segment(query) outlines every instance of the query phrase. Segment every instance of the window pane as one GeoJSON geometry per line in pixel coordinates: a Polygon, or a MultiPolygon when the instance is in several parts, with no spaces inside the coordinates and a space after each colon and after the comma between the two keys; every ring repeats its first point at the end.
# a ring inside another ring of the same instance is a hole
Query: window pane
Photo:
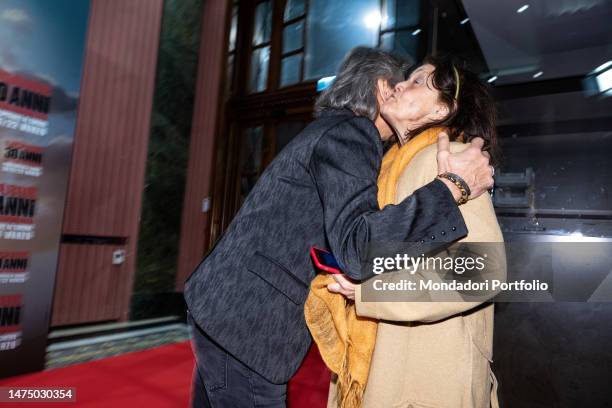
{"type": "Polygon", "coordinates": [[[256,45],[268,42],[270,41],[271,24],[272,14],[271,1],[265,1],[257,5],[255,20],[255,23],[253,37],[253,45],[256,45]]]}
{"type": "Polygon", "coordinates": [[[307,35],[305,69],[305,79],[313,79],[334,74],[340,61],[349,50],[358,45],[376,46],[378,42],[379,26],[372,23],[376,15],[380,16],[380,9],[379,0],[339,0],[335,1],[323,0],[312,0],[309,4],[309,12],[307,18],[307,35]]]}
{"type": "Polygon", "coordinates": [[[386,0],[384,6],[382,23],[383,29],[402,28],[400,27],[414,26],[418,24],[420,19],[420,0],[386,0]]]}
{"type": "Polygon", "coordinates": [[[259,176],[262,160],[262,153],[263,127],[257,127],[246,129],[241,145],[240,154],[240,205],[244,200],[255,184],[259,176]]]}
{"type": "Polygon", "coordinates": [[[264,91],[267,87],[268,69],[269,61],[270,47],[266,46],[253,51],[251,63],[250,78],[250,92],[257,92],[264,91]]]}
{"type": "Polygon", "coordinates": [[[285,86],[297,83],[301,81],[300,74],[302,56],[302,52],[298,54],[283,58],[282,62],[281,73],[281,86],[285,86]]]}
{"type": "Polygon", "coordinates": [[[416,59],[418,47],[418,36],[412,35],[412,31],[399,31],[395,32],[384,33],[381,37],[381,48],[389,51],[393,51],[408,58],[413,61],[416,59]]]}
{"type": "Polygon", "coordinates": [[[304,0],[287,0],[287,3],[285,9],[284,17],[284,21],[287,21],[303,15],[305,11],[304,4],[304,0]]]}
{"type": "Polygon", "coordinates": [[[234,50],[235,48],[236,43],[237,27],[238,7],[234,6],[232,10],[232,18],[229,39],[229,45],[228,47],[230,52],[234,50]]]}
{"type": "Polygon", "coordinates": [[[303,45],[303,33],[304,21],[303,21],[286,26],[283,33],[283,53],[287,53],[294,50],[301,48],[303,45]]]}

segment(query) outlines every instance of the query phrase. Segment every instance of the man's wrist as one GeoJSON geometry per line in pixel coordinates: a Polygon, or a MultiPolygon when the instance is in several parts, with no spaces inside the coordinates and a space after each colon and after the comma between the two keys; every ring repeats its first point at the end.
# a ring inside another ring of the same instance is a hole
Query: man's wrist
{"type": "Polygon", "coordinates": [[[469,199],[470,193],[471,195],[471,190],[468,185],[461,177],[454,173],[449,172],[445,172],[438,175],[437,178],[445,179],[449,181],[455,185],[459,190],[461,194],[460,198],[457,200],[457,204],[460,205],[465,204],[469,199]]]}
{"type": "Polygon", "coordinates": [[[449,180],[444,178],[437,178],[443,183],[444,183],[451,193],[452,194],[455,201],[456,203],[460,199],[462,194],[459,188],[453,183],[449,180]]]}

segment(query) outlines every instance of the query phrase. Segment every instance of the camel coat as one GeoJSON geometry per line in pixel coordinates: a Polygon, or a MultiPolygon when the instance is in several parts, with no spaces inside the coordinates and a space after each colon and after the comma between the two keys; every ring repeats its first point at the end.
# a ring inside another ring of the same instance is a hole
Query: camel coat
{"type": "MultiPolygon", "coordinates": [[[[357,315],[380,319],[372,362],[363,401],[363,408],[480,408],[497,407],[497,382],[490,366],[492,359],[493,317],[494,306],[490,303],[464,302],[369,302],[361,301],[361,285],[357,285],[356,305],[357,315]]],[[[490,195],[485,194],[459,207],[470,234],[459,242],[503,242],[503,238],[497,221],[490,195]]],[[[437,170],[436,144],[425,148],[414,157],[403,172],[398,181],[397,202],[434,178],[437,170]]],[[[505,279],[505,254],[502,244],[487,256],[493,257],[497,277],[505,279]]],[[[382,279],[386,282],[392,282],[402,278],[402,272],[384,274],[371,279],[382,279]]],[[[335,385],[332,379],[328,403],[329,408],[337,406],[335,385]]],[[[462,151],[468,145],[452,142],[451,152],[462,151]]]]}

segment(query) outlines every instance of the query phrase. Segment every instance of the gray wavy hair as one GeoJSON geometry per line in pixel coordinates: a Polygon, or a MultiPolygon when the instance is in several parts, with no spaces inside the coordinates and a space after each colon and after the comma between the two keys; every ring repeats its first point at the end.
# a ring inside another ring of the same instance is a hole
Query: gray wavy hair
{"type": "Polygon", "coordinates": [[[391,86],[404,80],[406,73],[412,64],[412,62],[397,55],[378,49],[366,47],[356,47],[347,54],[340,66],[333,84],[318,97],[315,103],[315,116],[319,115],[322,110],[330,108],[335,109],[348,108],[356,114],[367,117],[373,121],[378,117],[379,109],[376,93],[377,80],[381,78],[387,80],[391,86]]]}

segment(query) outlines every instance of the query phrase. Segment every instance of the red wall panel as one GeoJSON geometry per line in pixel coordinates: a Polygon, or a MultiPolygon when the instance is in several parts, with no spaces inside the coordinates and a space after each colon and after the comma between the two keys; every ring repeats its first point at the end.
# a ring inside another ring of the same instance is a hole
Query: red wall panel
{"type": "Polygon", "coordinates": [[[93,0],[91,12],[72,164],[63,229],[64,234],[132,237],[136,230],[140,209],[150,124],[163,0],[93,0]]]}
{"type": "Polygon", "coordinates": [[[86,51],[72,161],[63,226],[63,235],[116,237],[124,240],[127,253],[126,261],[117,274],[117,266],[111,266],[113,245],[62,244],[54,299],[53,324],[79,323],[110,318],[123,320],[127,318],[135,268],[135,259],[153,99],[163,4],[163,0],[92,0],[91,4],[86,51]],[[111,286],[114,292],[112,296],[103,296],[111,286]]]}
{"type": "Polygon", "coordinates": [[[121,295],[125,292],[128,281],[125,277],[129,270],[129,264],[111,265],[112,251],[123,247],[111,245],[96,245],[62,244],[59,262],[62,266],[58,272],[58,284],[55,291],[52,320],[52,326],[120,319],[124,300],[121,295]]]}

